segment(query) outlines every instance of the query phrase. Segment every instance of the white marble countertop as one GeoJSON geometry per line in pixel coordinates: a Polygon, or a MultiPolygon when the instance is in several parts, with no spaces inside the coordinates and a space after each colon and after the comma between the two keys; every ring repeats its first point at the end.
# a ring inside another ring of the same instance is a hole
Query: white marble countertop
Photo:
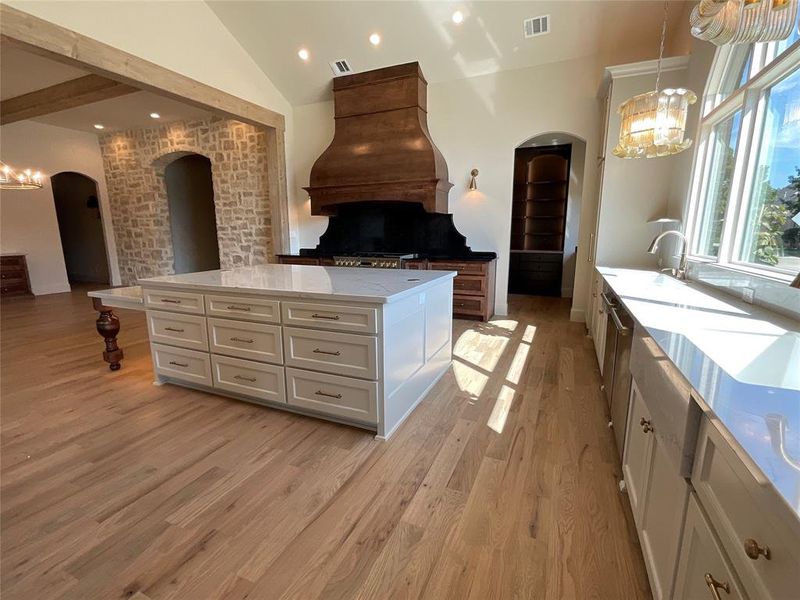
{"type": "Polygon", "coordinates": [[[643,327],[675,365],[699,396],[701,408],[721,423],[796,513],[800,516],[800,322],[730,298],[705,286],[678,281],[671,277],[651,271],[597,267],[599,271],[637,322],[643,327]],[[783,444],[779,439],[779,429],[783,429],[783,444]]]}
{"type": "Polygon", "coordinates": [[[105,306],[115,308],[127,308],[135,310],[143,310],[143,298],[141,286],[129,286],[127,287],[121,287],[97,290],[94,290],[87,293],[89,297],[101,299],[105,306]]]}
{"type": "Polygon", "coordinates": [[[266,295],[282,297],[328,299],[348,302],[389,303],[456,277],[455,271],[430,271],[395,269],[379,269],[268,264],[249,267],[146,278],[138,280],[141,286],[165,289],[180,289],[207,292],[230,292],[266,295]]]}

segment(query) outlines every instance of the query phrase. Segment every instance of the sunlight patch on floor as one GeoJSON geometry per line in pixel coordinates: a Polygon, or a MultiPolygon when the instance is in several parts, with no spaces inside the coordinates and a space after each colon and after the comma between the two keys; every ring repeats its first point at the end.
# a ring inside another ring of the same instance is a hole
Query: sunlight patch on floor
{"type": "Polygon", "coordinates": [[[503,385],[499,393],[487,423],[488,427],[498,433],[502,433],[514,399],[515,391],[507,385],[503,385]]]}

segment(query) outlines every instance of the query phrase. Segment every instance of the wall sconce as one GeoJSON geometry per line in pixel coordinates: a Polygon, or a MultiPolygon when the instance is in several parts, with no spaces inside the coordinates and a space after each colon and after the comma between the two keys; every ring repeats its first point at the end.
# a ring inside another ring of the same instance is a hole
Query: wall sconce
{"type": "Polygon", "coordinates": [[[477,186],[476,177],[477,177],[479,173],[478,169],[472,169],[470,173],[471,176],[468,188],[470,192],[471,191],[475,191],[478,189],[477,186]]]}

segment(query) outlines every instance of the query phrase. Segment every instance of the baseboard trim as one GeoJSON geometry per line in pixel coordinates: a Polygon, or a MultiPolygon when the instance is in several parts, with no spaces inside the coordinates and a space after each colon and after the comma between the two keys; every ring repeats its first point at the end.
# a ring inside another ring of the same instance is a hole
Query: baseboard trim
{"type": "Polygon", "coordinates": [[[586,322],[585,315],[585,310],[581,309],[576,309],[572,308],[570,312],[570,321],[575,322],[586,322]]]}

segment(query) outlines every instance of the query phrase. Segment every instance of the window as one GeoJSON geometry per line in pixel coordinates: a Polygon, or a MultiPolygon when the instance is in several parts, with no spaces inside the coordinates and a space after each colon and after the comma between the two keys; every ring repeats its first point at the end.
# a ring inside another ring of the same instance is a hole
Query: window
{"type": "Polygon", "coordinates": [[[796,30],[789,39],[780,42],[723,47],[718,50],[704,99],[687,224],[691,255],[695,258],[781,279],[790,278],[800,270],[800,40],[800,34],[796,30]]]}

